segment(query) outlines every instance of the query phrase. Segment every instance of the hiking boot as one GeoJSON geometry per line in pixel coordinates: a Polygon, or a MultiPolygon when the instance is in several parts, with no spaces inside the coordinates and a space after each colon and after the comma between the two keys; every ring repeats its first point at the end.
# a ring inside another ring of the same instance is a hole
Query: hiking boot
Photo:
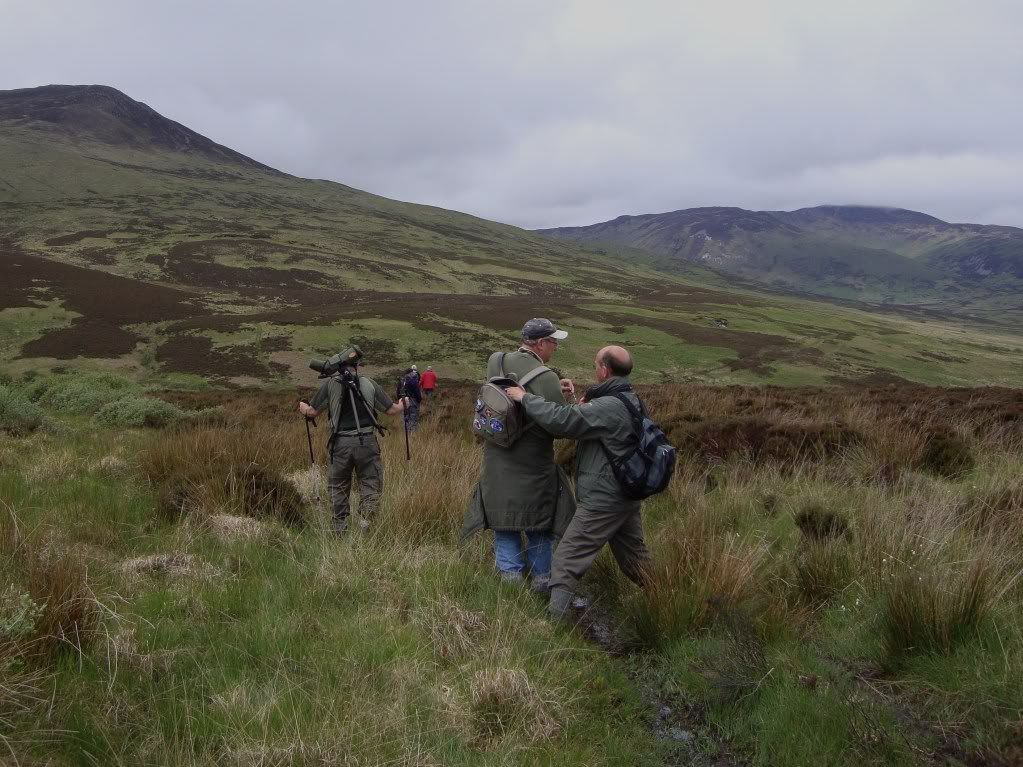
{"type": "Polygon", "coordinates": [[[500,571],[499,575],[502,581],[506,583],[519,585],[524,583],[524,577],[522,573],[515,571],[500,571]]]}
{"type": "Polygon", "coordinates": [[[573,591],[559,587],[556,587],[550,590],[550,599],[548,605],[548,613],[554,618],[561,620],[570,620],[569,613],[573,596],[573,591]]]}
{"type": "Polygon", "coordinates": [[[348,527],[347,519],[332,524],[331,531],[334,536],[340,538],[346,535],[348,527]]]}
{"type": "Polygon", "coordinates": [[[549,593],[550,589],[550,575],[542,575],[540,576],[533,576],[531,584],[531,591],[536,594],[545,595],[549,593]]]}
{"type": "Polygon", "coordinates": [[[361,530],[365,532],[370,528],[370,523],[368,519],[360,518],[359,522],[359,526],[361,530]]]}

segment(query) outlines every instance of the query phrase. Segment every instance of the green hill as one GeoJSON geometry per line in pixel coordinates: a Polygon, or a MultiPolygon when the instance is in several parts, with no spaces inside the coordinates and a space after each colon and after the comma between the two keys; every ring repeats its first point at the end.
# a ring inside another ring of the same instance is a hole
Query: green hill
{"type": "MultiPolygon", "coordinates": [[[[544,314],[567,326],[572,336],[555,360],[569,375],[586,375],[596,346],[612,341],[627,344],[636,352],[640,377],[740,382],[816,383],[878,375],[945,384],[1014,383],[1020,380],[1017,334],[994,326],[949,324],[906,314],[871,314],[854,308],[768,295],[744,288],[696,264],[666,273],[656,256],[628,248],[588,248],[452,211],[394,201],[331,182],[292,177],[221,146],[109,87],[49,86],[0,93],[0,365],[11,374],[69,365],[77,369],[117,369],[143,381],[199,386],[210,380],[307,382],[307,357],[331,353],[354,339],[366,347],[373,370],[381,374],[412,362],[436,365],[443,379],[477,377],[481,362],[492,349],[510,347],[524,319],[544,314]]],[[[934,267],[908,258],[904,262],[925,280],[934,267]]],[[[775,217],[757,213],[748,229],[759,221],[774,226],[775,217]]]]}
{"type": "Polygon", "coordinates": [[[928,215],[902,209],[859,206],[822,206],[791,211],[749,211],[737,208],[699,208],[660,214],[621,217],[595,225],[541,230],[543,234],[560,240],[633,246],[665,258],[667,267],[694,262],[765,285],[876,304],[887,303],[919,305],[950,313],[997,317],[1007,310],[1019,310],[1023,283],[1023,231],[1012,227],[950,224],[928,215]]]}

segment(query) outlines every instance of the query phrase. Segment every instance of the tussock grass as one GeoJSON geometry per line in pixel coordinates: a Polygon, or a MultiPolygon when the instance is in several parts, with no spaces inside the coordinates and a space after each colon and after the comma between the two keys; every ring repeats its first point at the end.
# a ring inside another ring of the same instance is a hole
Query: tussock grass
{"type": "Polygon", "coordinates": [[[767,561],[767,550],[762,542],[741,540],[737,534],[716,527],[717,522],[706,508],[689,514],[681,526],[664,531],[654,544],[653,560],[643,598],[631,603],[630,615],[641,638],[654,645],[680,637],[692,630],[707,625],[718,610],[745,604],[756,592],[757,580],[767,561]]]}
{"type": "Polygon", "coordinates": [[[479,451],[464,428],[471,392],[448,392],[426,412],[407,464],[399,427],[382,441],[386,482],[380,513],[372,527],[339,540],[326,535],[328,507],[321,474],[309,471],[304,428],[289,393],[181,397],[180,406],[222,405],[213,420],[186,419],[159,433],[75,432],[61,441],[42,433],[22,438],[0,463],[0,568],[36,606],[51,600],[61,608],[18,647],[49,645],[28,660],[19,699],[0,712],[23,731],[53,732],[10,745],[20,760],[193,765],[234,764],[657,764],[663,753],[648,725],[652,713],[622,669],[652,675],[658,696],[683,714],[696,744],[677,758],[736,752],[750,764],[912,764],[914,753],[949,753],[961,762],[1010,754],[1013,723],[1023,717],[1023,634],[1019,498],[1023,466],[1006,396],[915,404],[904,392],[861,391],[845,400],[831,392],[669,386],[647,390],[649,408],[690,448],[669,491],[646,503],[644,514],[653,560],[645,590],[624,581],[615,566],[596,566],[584,584],[613,625],[646,650],[619,662],[545,618],[542,602],[493,578],[489,537],[458,542],[458,531],[479,466],[479,451]],[[920,457],[939,432],[966,442],[975,462],[970,471],[925,472],[920,457]],[[725,449],[703,450],[712,434],[744,435],[725,449]],[[42,684],[58,692],[46,706],[33,697],[42,684]],[[956,733],[953,747],[939,733],[956,733]]]}

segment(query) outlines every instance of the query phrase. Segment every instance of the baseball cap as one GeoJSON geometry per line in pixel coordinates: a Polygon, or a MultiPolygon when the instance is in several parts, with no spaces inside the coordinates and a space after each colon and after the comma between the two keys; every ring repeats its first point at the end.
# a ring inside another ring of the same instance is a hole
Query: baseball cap
{"type": "Polygon", "coordinates": [[[549,319],[543,318],[533,318],[526,322],[522,330],[522,336],[524,340],[534,341],[546,338],[553,338],[557,340],[562,340],[568,337],[567,331],[559,330],[549,319]]]}

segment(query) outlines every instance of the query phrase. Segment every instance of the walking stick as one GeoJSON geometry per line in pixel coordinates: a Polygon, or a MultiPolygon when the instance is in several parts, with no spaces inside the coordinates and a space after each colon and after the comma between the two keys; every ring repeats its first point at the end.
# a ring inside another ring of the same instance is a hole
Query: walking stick
{"type": "Polygon", "coordinates": [[[315,429],[316,426],[315,420],[307,417],[306,422],[307,438],[309,451],[311,464],[315,466],[315,461],[312,443],[310,425],[310,421],[315,429]]]}
{"type": "MultiPolygon", "coordinates": [[[[410,461],[411,457],[410,450],[410,441],[409,430],[408,411],[406,407],[403,411],[403,416],[405,437],[406,453],[406,460],[410,461]]],[[[407,397],[406,402],[410,401],[407,397]]]]}
{"type": "Polygon", "coordinates": [[[307,416],[305,422],[307,433],[307,440],[311,463],[310,470],[310,476],[315,475],[315,491],[314,499],[317,503],[321,500],[320,493],[320,478],[318,470],[316,470],[316,465],[311,436],[310,421],[315,429],[317,425],[315,419],[307,416]]]}

